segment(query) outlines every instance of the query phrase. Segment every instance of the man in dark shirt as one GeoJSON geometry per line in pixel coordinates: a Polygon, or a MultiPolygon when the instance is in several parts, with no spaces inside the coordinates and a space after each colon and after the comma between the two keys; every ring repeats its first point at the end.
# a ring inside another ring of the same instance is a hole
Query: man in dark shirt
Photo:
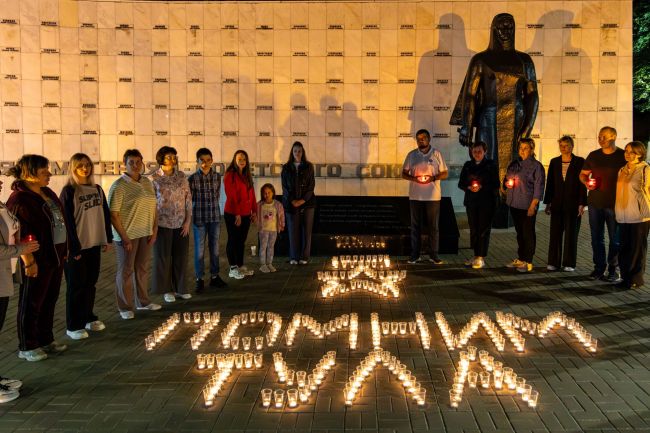
{"type": "Polygon", "coordinates": [[[616,187],[618,172],[626,163],[623,149],[617,148],[615,142],[618,133],[613,127],[605,126],[599,131],[598,140],[601,149],[593,150],[587,157],[580,175],[580,181],[585,184],[588,190],[588,209],[592,243],[594,270],[589,277],[593,279],[599,279],[616,283],[622,280],[618,268],[619,238],[614,210],[615,204],[616,187]],[[605,226],[607,226],[609,241],[609,250],[606,258],[604,235],[605,226]],[[605,276],[606,267],[609,273],[605,276]]]}

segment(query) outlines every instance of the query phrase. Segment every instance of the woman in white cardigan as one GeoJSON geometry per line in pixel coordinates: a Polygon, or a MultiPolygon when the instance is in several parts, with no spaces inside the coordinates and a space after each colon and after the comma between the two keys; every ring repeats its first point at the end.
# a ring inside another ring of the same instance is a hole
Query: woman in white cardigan
{"type": "Polygon", "coordinates": [[[650,226],[650,167],[646,161],[647,150],[644,144],[638,141],[634,141],[627,144],[625,148],[625,157],[627,164],[621,168],[618,174],[616,192],[615,211],[616,219],[619,224],[620,236],[620,243],[619,264],[621,272],[622,281],[615,286],[620,289],[638,288],[644,284],[643,276],[645,271],[647,248],[647,239],[650,226]]]}
{"type": "MultiPolygon", "coordinates": [[[[0,331],[3,326],[7,311],[9,298],[14,293],[14,283],[21,282],[21,269],[18,265],[18,257],[23,256],[26,261],[30,260],[31,253],[38,250],[38,241],[19,242],[20,225],[18,220],[6,207],[4,203],[0,202],[0,331]]],[[[19,389],[22,385],[21,381],[0,376],[0,404],[16,399],[19,395],[19,389]]],[[[0,181],[0,193],[2,190],[2,181],[0,181]]]]}

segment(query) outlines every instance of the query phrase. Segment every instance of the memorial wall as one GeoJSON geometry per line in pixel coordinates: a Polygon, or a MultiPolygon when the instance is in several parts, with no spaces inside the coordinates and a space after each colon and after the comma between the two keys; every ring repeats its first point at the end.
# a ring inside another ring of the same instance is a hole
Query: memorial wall
{"type": "MultiPolygon", "coordinates": [[[[558,153],[556,141],[563,133],[576,137],[576,153],[583,156],[595,148],[598,129],[606,124],[618,128],[620,144],[632,139],[632,0],[608,1],[411,1],[389,2],[153,2],[42,0],[0,0],[0,81],[2,150],[0,157],[2,171],[24,153],[41,153],[51,159],[54,174],[65,174],[70,155],[81,150],[92,157],[106,189],[120,171],[120,158],[126,148],[140,148],[150,171],[155,165],[155,151],[165,144],[177,148],[182,169],[193,170],[195,150],[209,146],[222,170],[238,147],[248,151],[257,176],[278,186],[280,164],[287,160],[292,141],[301,140],[317,170],[316,193],[324,195],[407,195],[407,183],[399,179],[404,155],[415,146],[412,136],[417,129],[426,128],[450,165],[452,178],[442,184],[446,195],[452,195],[455,205],[462,204],[455,177],[468,154],[458,143],[457,127],[448,125],[471,56],[488,47],[491,17],[504,11],[513,15],[516,23],[516,49],[530,54],[536,66],[540,104],[533,135],[538,144],[538,157],[545,164],[558,153]]],[[[58,193],[66,176],[54,176],[51,185],[58,193]]]]}

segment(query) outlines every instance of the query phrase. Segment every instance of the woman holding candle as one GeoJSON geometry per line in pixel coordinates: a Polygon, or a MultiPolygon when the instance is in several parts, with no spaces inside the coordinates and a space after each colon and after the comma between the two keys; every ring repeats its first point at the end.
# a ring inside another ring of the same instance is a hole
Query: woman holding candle
{"type": "Polygon", "coordinates": [[[17,326],[19,341],[19,357],[28,361],[39,361],[47,358],[47,353],[58,353],[67,349],[66,345],[55,342],[53,334],[54,311],[59,294],[64,265],[68,252],[65,215],[62,204],[54,192],[47,186],[50,180],[49,160],[42,155],[23,155],[8,173],[16,179],[12,185],[12,192],[7,202],[7,208],[19,219],[22,239],[38,241],[41,248],[25,261],[24,277],[20,289],[17,326]]]}
{"type": "Polygon", "coordinates": [[[560,155],[550,161],[545,191],[544,202],[546,204],[545,213],[551,216],[550,227],[550,234],[547,269],[553,271],[560,269],[567,272],[573,272],[576,266],[578,237],[582,215],[587,204],[587,189],[580,181],[579,176],[585,161],[584,159],[573,154],[574,142],[570,136],[564,136],[558,140],[560,155]]]}
{"type": "Polygon", "coordinates": [[[619,256],[619,263],[622,281],[616,284],[617,288],[623,289],[636,288],[644,284],[647,250],[647,239],[650,226],[650,167],[646,161],[647,150],[644,144],[638,141],[632,141],[625,146],[625,153],[626,165],[619,170],[616,188],[615,215],[620,228],[620,234],[621,246],[619,256]]]}
{"type": "MultiPolygon", "coordinates": [[[[22,258],[23,262],[27,264],[34,262],[33,252],[37,251],[39,247],[37,240],[20,242],[20,222],[7,208],[4,203],[0,202],[0,330],[2,329],[6,316],[9,298],[14,293],[14,283],[22,282],[21,269],[18,265],[18,257],[22,258]]],[[[0,403],[12,401],[19,396],[19,390],[22,385],[22,381],[0,376],[0,403]]],[[[24,270],[30,274],[35,266],[24,270]]],[[[4,182],[0,180],[0,193],[4,182]]]]}
{"type": "Polygon", "coordinates": [[[534,152],[535,144],[534,140],[529,138],[523,138],[519,140],[518,150],[519,158],[511,163],[508,167],[504,181],[506,188],[506,203],[510,208],[517,235],[518,257],[506,265],[510,268],[515,268],[520,272],[531,272],[533,268],[532,261],[535,251],[536,245],[535,224],[538,205],[544,194],[545,175],[543,165],[536,160],[534,152]]]}
{"type": "Polygon", "coordinates": [[[465,192],[464,200],[470,231],[470,243],[474,253],[474,257],[466,261],[464,265],[479,269],[485,267],[484,259],[487,255],[492,222],[498,200],[499,183],[497,166],[493,161],[486,158],[487,146],[484,142],[476,142],[471,145],[472,160],[466,162],[463,167],[459,178],[458,187],[465,192]]]}
{"type": "Polygon", "coordinates": [[[67,232],[70,248],[69,258],[64,267],[66,282],[66,311],[67,335],[74,340],[88,338],[87,330],[102,331],[106,327],[93,312],[97,282],[100,270],[101,252],[107,250],[113,239],[110,221],[110,213],[104,192],[100,186],[93,182],[93,163],[86,154],[76,153],[70,158],[68,183],[62,190],[60,197],[68,223],[67,232]]]}
{"type": "Polygon", "coordinates": [[[162,146],[156,154],[156,160],[160,168],[154,172],[152,179],[157,201],[158,230],[153,249],[153,268],[152,289],[154,293],[163,293],[165,302],[175,302],[176,298],[185,299],[190,299],[191,295],[185,286],[185,275],[189,246],[189,235],[192,218],[192,199],[188,180],[183,172],[177,169],[177,151],[173,147],[162,146]]]}
{"type": "Polygon", "coordinates": [[[251,222],[256,222],[256,201],[248,154],[243,150],[236,150],[232,160],[226,171],[223,182],[226,195],[226,201],[224,209],[224,219],[226,224],[228,236],[226,248],[230,268],[229,277],[239,279],[253,275],[253,271],[246,268],[243,264],[245,243],[251,222]]]}
{"type": "Polygon", "coordinates": [[[286,216],[287,231],[289,235],[290,251],[290,264],[295,265],[299,263],[303,265],[308,263],[311,249],[311,239],[315,208],[315,198],[314,193],[315,181],[313,164],[307,160],[305,149],[301,142],[297,141],[293,143],[287,163],[283,165],[281,175],[283,191],[283,203],[286,216]]]}

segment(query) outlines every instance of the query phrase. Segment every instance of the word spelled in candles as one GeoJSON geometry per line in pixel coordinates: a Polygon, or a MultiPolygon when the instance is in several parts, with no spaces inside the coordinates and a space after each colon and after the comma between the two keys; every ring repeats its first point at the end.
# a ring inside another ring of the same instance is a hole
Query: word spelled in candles
{"type": "MultiPolygon", "coordinates": [[[[238,314],[234,315],[221,333],[221,340],[223,348],[227,349],[238,350],[240,343],[240,338],[234,335],[240,326],[245,325],[261,325],[270,324],[269,329],[266,335],[266,343],[267,347],[272,347],[275,343],[278,337],[282,324],[282,319],[280,315],[271,312],[255,311],[249,311],[251,312],[238,314]]],[[[244,350],[249,350],[253,341],[251,337],[243,337],[241,340],[244,350]]],[[[264,337],[259,336],[255,338],[255,349],[262,350],[264,342],[264,337]]]]}
{"type": "Polygon", "coordinates": [[[449,350],[464,347],[477,331],[480,325],[485,329],[498,351],[503,351],[505,347],[505,336],[499,331],[498,327],[489,317],[486,313],[482,312],[476,313],[471,316],[470,320],[461,330],[458,335],[451,332],[448,322],[442,312],[435,312],[436,322],[440,330],[444,340],[449,350]]]}
{"type": "MultiPolygon", "coordinates": [[[[198,350],[199,346],[204,342],[207,337],[214,329],[218,324],[220,320],[220,312],[208,313],[210,312],[204,312],[202,315],[204,323],[200,327],[198,331],[190,338],[190,343],[192,350],[198,350]]],[[[201,314],[195,312],[194,317],[201,314]]],[[[184,316],[190,314],[188,313],[184,313],[184,316]]],[[[197,323],[196,321],[193,323],[197,323]]]]}

